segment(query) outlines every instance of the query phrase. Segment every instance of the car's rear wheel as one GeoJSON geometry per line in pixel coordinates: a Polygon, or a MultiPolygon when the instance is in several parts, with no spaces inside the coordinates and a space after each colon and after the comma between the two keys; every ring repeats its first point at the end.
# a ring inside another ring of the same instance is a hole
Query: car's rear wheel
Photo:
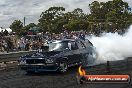
{"type": "Polygon", "coordinates": [[[85,67],[88,65],[88,60],[89,54],[85,54],[83,57],[82,62],[82,66],[85,67]]]}
{"type": "Polygon", "coordinates": [[[67,72],[68,68],[68,66],[66,62],[62,62],[61,64],[60,62],[59,72],[63,73],[66,72],[67,72]]]}
{"type": "Polygon", "coordinates": [[[84,60],[82,61],[82,65],[83,67],[92,66],[94,65],[95,61],[96,58],[94,57],[97,57],[92,54],[94,53],[90,54],[85,54],[84,56],[84,60]]]}

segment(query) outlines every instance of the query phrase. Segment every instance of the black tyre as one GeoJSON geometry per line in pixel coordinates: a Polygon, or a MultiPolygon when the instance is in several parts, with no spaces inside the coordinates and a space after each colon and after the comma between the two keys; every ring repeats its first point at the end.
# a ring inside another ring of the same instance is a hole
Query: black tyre
{"type": "Polygon", "coordinates": [[[89,54],[85,54],[83,57],[82,62],[82,66],[85,67],[88,65],[88,60],[89,54]]]}
{"type": "Polygon", "coordinates": [[[67,72],[68,68],[68,66],[66,62],[62,62],[60,63],[59,72],[63,73],[67,72]]]}
{"type": "Polygon", "coordinates": [[[84,59],[82,62],[82,66],[85,67],[89,66],[93,66],[95,62],[96,58],[93,57],[93,54],[85,54],[84,59]]]}

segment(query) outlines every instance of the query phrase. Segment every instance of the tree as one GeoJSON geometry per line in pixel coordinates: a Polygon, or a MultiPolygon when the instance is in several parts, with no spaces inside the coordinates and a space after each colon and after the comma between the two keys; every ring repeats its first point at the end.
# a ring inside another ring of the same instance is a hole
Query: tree
{"type": "Polygon", "coordinates": [[[92,2],[91,4],[89,4],[89,7],[90,7],[91,16],[93,16],[94,19],[103,19],[105,16],[101,15],[101,13],[103,13],[103,10],[102,10],[102,5],[104,5],[102,4],[101,6],[100,2],[97,1],[92,2]],[[103,17],[103,18],[102,18],[103,17]]]}
{"type": "Polygon", "coordinates": [[[27,31],[29,30],[29,29],[34,27],[37,26],[35,23],[31,23],[27,25],[23,28],[27,31]]]}
{"type": "Polygon", "coordinates": [[[38,25],[34,24],[36,23],[31,23],[27,25],[20,30],[20,35],[26,35],[30,28],[32,28],[38,25]]]}
{"type": "Polygon", "coordinates": [[[62,30],[64,27],[70,31],[81,31],[79,30],[93,31],[95,34],[95,31],[99,31],[96,33],[99,33],[103,31],[110,32],[111,32],[116,29],[122,30],[123,31],[132,24],[132,13],[129,11],[131,10],[129,6],[128,7],[128,3],[122,0],[115,0],[111,1],[105,2],[94,1],[90,4],[89,5],[90,10],[90,14],[85,14],[81,8],[77,8],[70,12],[65,12],[65,8],[63,7],[51,7],[48,9],[42,12],[40,16],[39,22],[37,25],[33,23],[29,23],[31,24],[25,26],[25,27],[22,26],[22,22],[20,20],[16,20],[11,24],[10,28],[14,30],[12,31],[18,32],[18,34],[27,32],[30,28],[35,27],[41,28],[43,32],[44,32],[48,31],[52,33],[59,33],[64,31],[62,30]]]}
{"type": "Polygon", "coordinates": [[[56,21],[54,20],[56,19],[61,16],[62,16],[63,13],[61,12],[65,11],[65,8],[63,7],[50,7],[49,9],[43,12],[42,13],[40,16],[39,23],[38,24],[40,27],[41,28],[45,30],[46,31],[48,31],[53,32],[54,28],[53,25],[54,25],[56,21]]]}
{"type": "Polygon", "coordinates": [[[71,12],[69,12],[65,13],[65,18],[66,18],[68,22],[64,25],[68,30],[73,31],[87,30],[89,25],[88,21],[87,20],[87,15],[83,13],[83,10],[79,8],[78,8],[76,9],[75,9],[71,12]]]}
{"type": "Polygon", "coordinates": [[[19,20],[15,20],[10,26],[10,28],[11,28],[13,32],[19,33],[20,31],[23,27],[23,23],[19,20]]]}
{"type": "MultiPolygon", "coordinates": [[[[103,3],[105,2],[101,2],[95,1],[93,2],[89,5],[91,14],[89,15],[91,20],[92,18],[94,21],[95,22],[105,22],[105,25],[107,25],[108,25],[108,23],[112,22],[112,26],[115,27],[117,27],[118,24],[118,28],[116,29],[122,29],[122,30],[127,28],[129,26],[126,24],[130,24],[130,21],[129,20],[131,16],[130,15],[128,3],[121,0],[112,0],[114,1],[110,1],[103,3]]],[[[107,26],[106,27],[105,29],[109,29],[107,28],[109,26],[107,26]]]]}

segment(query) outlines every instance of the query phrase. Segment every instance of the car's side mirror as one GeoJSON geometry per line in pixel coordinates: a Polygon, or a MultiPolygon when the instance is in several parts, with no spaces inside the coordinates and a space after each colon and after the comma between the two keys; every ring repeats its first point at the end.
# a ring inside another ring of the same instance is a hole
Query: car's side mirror
{"type": "Polygon", "coordinates": [[[63,50],[65,51],[69,51],[71,49],[67,48],[65,49],[63,50]]]}

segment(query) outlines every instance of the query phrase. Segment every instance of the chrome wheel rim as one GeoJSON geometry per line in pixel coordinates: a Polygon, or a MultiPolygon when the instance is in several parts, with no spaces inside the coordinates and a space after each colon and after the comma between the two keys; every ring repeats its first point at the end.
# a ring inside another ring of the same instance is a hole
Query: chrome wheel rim
{"type": "Polygon", "coordinates": [[[68,67],[67,66],[65,63],[61,63],[60,66],[60,71],[62,72],[66,72],[68,67]]]}

